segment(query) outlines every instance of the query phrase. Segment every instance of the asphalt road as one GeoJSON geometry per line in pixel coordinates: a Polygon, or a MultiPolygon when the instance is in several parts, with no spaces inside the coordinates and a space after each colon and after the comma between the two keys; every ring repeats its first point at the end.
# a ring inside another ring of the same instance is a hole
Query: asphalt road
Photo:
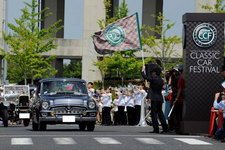
{"type": "Polygon", "coordinates": [[[144,150],[148,149],[157,150],[213,150],[211,149],[220,150],[225,150],[225,143],[221,143],[221,142],[210,138],[206,138],[202,135],[198,136],[183,135],[163,134],[153,134],[148,132],[153,129],[150,127],[140,127],[118,126],[96,126],[95,132],[84,132],[79,130],[77,125],[49,125],[47,131],[32,131],[31,126],[27,127],[24,127],[20,125],[14,125],[7,128],[0,126],[0,150],[74,150],[72,149],[80,150],[101,150],[105,149],[110,150],[144,150]]]}

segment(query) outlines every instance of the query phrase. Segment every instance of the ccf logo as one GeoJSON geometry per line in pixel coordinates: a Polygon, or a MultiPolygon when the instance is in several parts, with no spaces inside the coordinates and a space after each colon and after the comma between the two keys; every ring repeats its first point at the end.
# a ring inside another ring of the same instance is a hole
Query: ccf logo
{"type": "Polygon", "coordinates": [[[203,23],[199,25],[194,29],[193,35],[193,39],[197,46],[198,45],[200,47],[208,47],[212,46],[215,42],[217,37],[217,31],[215,27],[208,23],[203,23]]]}
{"type": "Polygon", "coordinates": [[[106,30],[104,36],[107,41],[113,46],[118,46],[124,42],[126,35],[124,30],[122,26],[114,24],[114,25],[109,26],[106,30]]]}
{"type": "Polygon", "coordinates": [[[206,29],[203,29],[199,31],[199,39],[201,39],[203,41],[210,41],[210,40],[212,36],[213,35],[211,31],[206,29]]]}

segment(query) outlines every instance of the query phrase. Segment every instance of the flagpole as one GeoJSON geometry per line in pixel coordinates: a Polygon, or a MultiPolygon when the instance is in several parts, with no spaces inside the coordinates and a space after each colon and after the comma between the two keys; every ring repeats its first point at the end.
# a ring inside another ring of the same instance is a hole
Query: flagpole
{"type": "Polygon", "coordinates": [[[140,51],[142,51],[142,55],[143,67],[145,65],[144,60],[144,56],[143,49],[140,51]]]}
{"type": "MultiPolygon", "coordinates": [[[[144,57],[143,49],[140,51],[142,52],[142,56],[143,66],[145,66],[144,57]]],[[[145,80],[145,83],[147,87],[147,80],[145,80]]],[[[146,74],[146,70],[144,70],[145,76],[146,74]]]]}

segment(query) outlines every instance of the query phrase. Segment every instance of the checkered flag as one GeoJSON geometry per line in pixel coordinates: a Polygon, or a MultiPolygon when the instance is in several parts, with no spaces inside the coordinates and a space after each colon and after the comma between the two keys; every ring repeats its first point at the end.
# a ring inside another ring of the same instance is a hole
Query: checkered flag
{"type": "Polygon", "coordinates": [[[125,17],[110,24],[102,30],[98,32],[95,32],[93,40],[96,52],[100,54],[106,54],[111,53],[117,51],[136,50],[140,50],[142,49],[140,33],[139,25],[138,20],[138,15],[136,12],[135,14],[127,17],[125,17]]]}

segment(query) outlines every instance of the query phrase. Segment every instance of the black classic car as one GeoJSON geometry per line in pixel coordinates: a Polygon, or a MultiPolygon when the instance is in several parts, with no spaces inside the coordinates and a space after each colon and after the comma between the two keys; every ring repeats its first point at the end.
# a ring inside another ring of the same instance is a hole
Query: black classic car
{"type": "Polygon", "coordinates": [[[35,95],[34,101],[32,107],[32,127],[34,131],[42,130],[40,131],[46,130],[48,124],[79,124],[80,130],[84,130],[87,128],[88,131],[93,131],[95,127],[96,118],[97,110],[95,101],[89,98],[85,81],[80,79],[62,78],[56,78],[52,79],[44,79],[39,81],[35,95]]]}

